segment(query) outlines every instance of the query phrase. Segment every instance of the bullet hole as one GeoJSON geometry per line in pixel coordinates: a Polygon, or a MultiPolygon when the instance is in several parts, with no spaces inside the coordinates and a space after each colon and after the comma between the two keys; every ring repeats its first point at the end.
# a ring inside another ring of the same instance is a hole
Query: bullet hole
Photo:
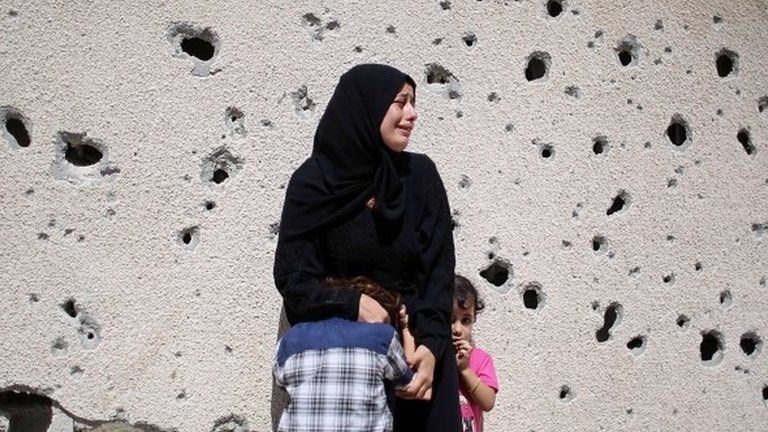
{"type": "Polygon", "coordinates": [[[644,144],[644,148],[649,149],[651,148],[651,142],[645,142],[644,144]]]}
{"type": "Polygon", "coordinates": [[[461,225],[461,214],[459,210],[454,210],[452,211],[451,220],[451,228],[455,236],[460,231],[461,225]]]}
{"type": "Polygon", "coordinates": [[[636,66],[639,60],[641,46],[636,37],[632,35],[628,35],[618,43],[614,50],[621,65],[625,67],[632,66],[636,66]]]}
{"type": "Polygon", "coordinates": [[[488,95],[487,100],[492,103],[498,103],[500,100],[500,98],[496,92],[493,92],[488,95]]]}
{"type": "Polygon", "coordinates": [[[28,296],[28,299],[29,303],[35,303],[39,302],[39,297],[38,295],[34,293],[30,293],[28,296]]]}
{"type": "Polygon", "coordinates": [[[714,15],[713,18],[713,22],[714,24],[718,24],[722,22],[723,21],[721,17],[717,15],[714,15]]]}
{"type": "Polygon", "coordinates": [[[462,39],[467,47],[474,47],[477,42],[477,36],[472,32],[466,32],[462,38],[462,39]]]}
{"type": "Polygon", "coordinates": [[[665,275],[662,278],[662,279],[664,283],[668,285],[672,285],[674,283],[675,279],[674,273],[669,273],[671,274],[665,275]]]}
{"type": "Polygon", "coordinates": [[[460,189],[467,189],[471,187],[472,183],[469,177],[465,175],[462,175],[458,185],[460,189]]]}
{"type": "Polygon", "coordinates": [[[307,88],[304,84],[294,92],[291,92],[291,98],[296,112],[298,116],[305,119],[313,116],[315,110],[316,104],[312,99],[308,97],[308,92],[307,88]]]}
{"type": "Polygon", "coordinates": [[[763,387],[762,392],[762,397],[764,402],[767,402],[768,400],[768,385],[767,385],[763,387]]]}
{"type": "Polygon", "coordinates": [[[390,25],[386,27],[386,32],[390,34],[395,34],[396,32],[396,27],[392,25],[390,25]]]}
{"type": "Polygon", "coordinates": [[[676,241],[676,237],[672,235],[667,235],[666,238],[667,241],[671,243],[674,243],[676,241]]]}
{"type": "Polygon", "coordinates": [[[448,0],[441,0],[439,3],[442,10],[450,10],[451,8],[451,2],[448,0]]]}
{"type": "Polygon", "coordinates": [[[732,304],[733,301],[732,296],[730,290],[723,290],[719,295],[719,302],[722,308],[725,309],[729,308],[732,304]]]}
{"type": "Polygon", "coordinates": [[[232,354],[233,350],[229,345],[225,345],[224,349],[226,354],[232,354]]]}
{"type": "Polygon", "coordinates": [[[753,223],[751,226],[751,230],[754,232],[755,236],[759,238],[763,236],[764,232],[768,229],[768,224],[757,223],[753,223]]]}
{"type": "Polygon", "coordinates": [[[668,180],[667,185],[668,188],[674,188],[676,187],[678,183],[677,179],[676,179],[673,178],[668,180]]]}
{"type": "Polygon", "coordinates": [[[70,368],[70,374],[74,379],[78,379],[82,377],[84,370],[78,366],[74,366],[70,368]]]}
{"type": "Polygon", "coordinates": [[[571,250],[572,246],[572,242],[571,242],[567,240],[562,240],[561,247],[563,250],[567,251],[571,250]]]}
{"type": "Polygon", "coordinates": [[[604,135],[600,135],[593,138],[593,144],[592,148],[595,155],[602,155],[607,152],[608,148],[608,143],[607,139],[604,135]]]}
{"type": "Polygon", "coordinates": [[[225,169],[221,168],[215,170],[213,174],[212,181],[217,184],[219,184],[225,181],[229,176],[225,169]]]}
{"type": "Polygon", "coordinates": [[[543,307],[544,303],[544,295],[541,286],[537,283],[531,283],[524,288],[522,292],[522,298],[524,306],[528,309],[535,310],[539,310],[543,307]]]}
{"type": "Polygon", "coordinates": [[[13,146],[25,148],[29,146],[31,142],[30,135],[27,128],[27,121],[19,112],[12,108],[8,107],[0,107],[0,112],[4,118],[6,137],[13,146]]]}
{"type": "Polygon", "coordinates": [[[670,53],[672,52],[672,48],[668,46],[664,48],[664,52],[666,53],[670,53]]]}
{"type": "Polygon", "coordinates": [[[513,132],[515,129],[514,125],[511,123],[509,123],[505,125],[505,131],[508,132],[513,132]]]}
{"type": "Polygon", "coordinates": [[[434,63],[426,65],[425,75],[429,90],[447,97],[452,100],[460,99],[462,95],[461,87],[458,80],[449,70],[438,64],[434,63]]]}
{"type": "Polygon", "coordinates": [[[606,215],[610,216],[615,213],[625,211],[629,207],[630,203],[630,197],[627,192],[622,190],[618,194],[613,200],[611,207],[606,211],[606,215]]]}
{"type": "Polygon", "coordinates": [[[67,134],[64,138],[66,143],[65,158],[68,162],[75,166],[90,166],[99,162],[103,156],[102,152],[95,146],[91,142],[80,139],[74,134],[67,134]]]}
{"type": "Polygon", "coordinates": [[[68,351],[68,344],[64,338],[60,337],[55,340],[51,346],[50,351],[52,356],[57,357],[62,357],[66,355],[68,351]]]}
{"type": "Polygon", "coordinates": [[[578,203],[577,202],[576,207],[572,212],[572,219],[578,219],[580,215],[580,211],[583,207],[582,203],[578,203]]]}
{"type": "Polygon", "coordinates": [[[40,232],[37,236],[38,240],[47,240],[49,239],[49,235],[47,233],[40,232]]]}
{"type": "Polygon", "coordinates": [[[244,115],[242,111],[235,107],[229,106],[225,111],[225,124],[228,130],[233,133],[240,136],[244,136],[246,132],[244,125],[244,115]]]}
{"type": "Polygon", "coordinates": [[[188,55],[203,61],[211,60],[215,52],[215,47],[210,41],[197,37],[190,37],[192,38],[184,37],[181,43],[181,50],[188,55]]]}
{"type": "Polygon", "coordinates": [[[480,272],[480,276],[482,277],[495,286],[500,287],[506,283],[511,275],[511,264],[505,260],[494,256],[492,263],[486,268],[480,272]]]}
{"type": "Polygon", "coordinates": [[[251,428],[251,427],[246,419],[240,416],[233,414],[219,418],[214,423],[214,425],[210,432],[242,432],[254,430],[258,428],[251,428]]]}
{"type": "MultiPolygon", "coordinates": [[[[455,113],[456,118],[462,118],[463,116],[463,112],[459,110],[460,111],[456,111],[456,115],[455,113]]],[[[449,98],[453,98],[453,96],[456,96],[452,93],[449,93],[449,98]]]]}
{"type": "Polygon", "coordinates": [[[546,8],[547,14],[551,17],[556,17],[560,15],[563,11],[563,4],[562,0],[548,0],[546,3],[546,8]]]}
{"type": "Polygon", "coordinates": [[[242,161],[233,155],[224,147],[219,147],[203,160],[202,167],[201,177],[204,182],[213,183],[219,185],[226,181],[242,168],[242,161]]]}
{"type": "Polygon", "coordinates": [[[756,356],[761,352],[763,343],[761,338],[757,334],[753,332],[748,332],[741,335],[740,342],[740,346],[742,351],[747,357],[751,357],[756,356]]]}
{"type": "Polygon", "coordinates": [[[722,49],[716,53],[716,68],[718,76],[722,78],[733,77],[737,77],[739,70],[739,55],[732,51],[727,49],[722,49]]]}
{"type": "Polygon", "coordinates": [[[680,329],[685,330],[689,327],[690,323],[690,318],[684,314],[680,314],[676,320],[676,324],[680,329]]]}
{"type": "Polygon", "coordinates": [[[641,335],[640,336],[636,336],[631,339],[626,345],[629,350],[635,355],[639,355],[644,351],[645,347],[646,337],[641,335]]]}
{"type": "Polygon", "coordinates": [[[189,250],[193,250],[199,243],[199,231],[200,231],[198,226],[192,226],[184,229],[178,232],[177,236],[178,240],[185,248],[189,250]]]}
{"type": "Polygon", "coordinates": [[[537,139],[533,139],[532,144],[538,148],[540,157],[546,161],[553,160],[555,155],[555,150],[552,144],[548,143],[544,143],[537,139]]]}
{"type": "Polygon", "coordinates": [[[743,147],[746,152],[749,156],[754,156],[756,149],[754,145],[751,140],[750,131],[746,128],[741,128],[737,134],[737,138],[743,147]]]}
{"type": "Polygon", "coordinates": [[[597,330],[595,334],[598,342],[603,343],[607,341],[611,338],[611,330],[621,321],[622,308],[620,304],[616,303],[611,303],[606,309],[604,316],[604,326],[597,330]]]}
{"type": "Polygon", "coordinates": [[[432,45],[436,46],[442,43],[443,39],[444,38],[436,38],[432,41],[432,45]]]}
{"type": "Polygon", "coordinates": [[[359,46],[356,46],[352,49],[357,53],[361,53],[363,52],[363,48],[359,46]]]}
{"type": "Polygon", "coordinates": [[[695,270],[698,272],[702,271],[703,269],[702,263],[700,262],[696,262],[694,266],[695,270]]]}
{"type": "Polygon", "coordinates": [[[311,39],[317,41],[322,41],[327,33],[330,32],[335,33],[341,28],[340,23],[331,15],[329,10],[327,10],[322,19],[314,14],[312,13],[306,13],[301,17],[302,24],[311,39]]]}
{"type": "Polygon", "coordinates": [[[759,113],[764,113],[768,107],[768,96],[764,96],[758,100],[758,109],[759,113]]]}
{"type": "Polygon", "coordinates": [[[700,357],[703,363],[710,366],[715,365],[722,360],[724,347],[724,340],[722,334],[715,330],[701,331],[702,338],[699,349],[700,349],[700,357]]]}
{"type": "Polygon", "coordinates": [[[67,315],[73,318],[76,318],[79,312],[79,311],[76,304],[74,299],[67,299],[61,306],[67,315]]]}
{"type": "Polygon", "coordinates": [[[664,26],[662,20],[660,20],[660,19],[656,21],[654,27],[655,30],[663,30],[664,28],[664,26]]]}
{"type": "Polygon", "coordinates": [[[574,395],[570,388],[566,385],[562,385],[560,389],[558,397],[561,402],[566,403],[570,402],[574,399],[574,395]]]}
{"type": "Polygon", "coordinates": [[[212,201],[206,201],[204,205],[206,210],[212,210],[216,207],[216,203],[212,201]]]}
{"type": "Polygon", "coordinates": [[[577,99],[580,99],[581,95],[581,91],[579,87],[573,85],[565,88],[565,93],[568,95],[577,99]]]}
{"type": "Polygon", "coordinates": [[[590,306],[593,311],[597,311],[599,307],[599,302],[597,301],[593,301],[590,305],[590,306]]]}
{"type": "Polygon", "coordinates": [[[176,400],[180,402],[185,400],[189,398],[183,389],[181,392],[177,394],[176,399],[176,400]]]}
{"type": "Polygon", "coordinates": [[[210,69],[211,64],[218,51],[219,39],[217,35],[209,28],[200,28],[187,23],[176,23],[170,27],[167,33],[167,38],[174,48],[174,56],[185,59],[191,59],[194,65],[192,73],[197,76],[206,76],[214,74],[210,69]]]}
{"type": "Polygon", "coordinates": [[[527,81],[546,80],[551,66],[551,56],[545,52],[537,51],[532,53],[527,57],[526,62],[525,76],[527,81]]]}
{"type": "Polygon", "coordinates": [[[640,270],[641,272],[641,267],[637,266],[634,267],[629,270],[629,271],[628,275],[631,276],[635,277],[639,276],[640,270]]]}
{"type": "Polygon", "coordinates": [[[607,241],[605,237],[599,235],[592,238],[592,250],[595,252],[604,252],[607,247],[607,241]]]}

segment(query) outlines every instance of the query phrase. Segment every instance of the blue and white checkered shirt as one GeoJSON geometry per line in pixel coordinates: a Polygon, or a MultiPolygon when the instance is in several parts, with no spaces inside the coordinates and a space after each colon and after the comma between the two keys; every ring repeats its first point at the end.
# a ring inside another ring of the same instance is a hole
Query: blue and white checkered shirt
{"type": "Polygon", "coordinates": [[[413,374],[406,364],[402,348],[394,328],[387,324],[362,323],[337,318],[322,321],[299,323],[288,330],[278,344],[274,374],[277,385],[285,388],[291,399],[283,413],[278,426],[279,432],[392,431],[392,415],[387,404],[384,380],[391,380],[397,385],[404,385],[410,382],[413,374]]]}

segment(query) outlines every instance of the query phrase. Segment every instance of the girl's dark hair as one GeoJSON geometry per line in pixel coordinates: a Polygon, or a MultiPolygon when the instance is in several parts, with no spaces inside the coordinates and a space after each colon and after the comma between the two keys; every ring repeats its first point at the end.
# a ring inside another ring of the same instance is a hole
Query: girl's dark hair
{"type": "Polygon", "coordinates": [[[402,303],[402,298],[399,293],[387,290],[371,280],[362,276],[358,276],[353,278],[348,278],[326,277],[322,282],[327,286],[333,288],[351,288],[369,296],[375,300],[386,310],[390,317],[390,322],[396,326],[399,321],[399,310],[402,303]]]}
{"type": "Polygon", "coordinates": [[[480,297],[478,292],[474,285],[466,277],[456,274],[455,276],[454,299],[459,307],[462,309],[468,309],[469,306],[473,301],[475,305],[475,315],[484,309],[484,302],[480,297]]]}

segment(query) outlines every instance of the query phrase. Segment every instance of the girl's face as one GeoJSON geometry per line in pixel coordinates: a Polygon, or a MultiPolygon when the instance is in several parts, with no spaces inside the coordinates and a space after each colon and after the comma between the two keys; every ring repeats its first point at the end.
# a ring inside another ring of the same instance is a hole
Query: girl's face
{"type": "Polygon", "coordinates": [[[393,100],[380,125],[380,133],[385,144],[389,149],[395,152],[402,152],[408,144],[411,133],[414,127],[417,116],[415,108],[415,93],[413,88],[409,83],[404,83],[393,100]]]}
{"type": "Polygon", "coordinates": [[[467,308],[461,308],[456,300],[454,300],[453,309],[451,320],[451,327],[453,340],[463,340],[470,341],[475,319],[475,304],[473,300],[468,299],[464,302],[466,307],[467,308]]]}

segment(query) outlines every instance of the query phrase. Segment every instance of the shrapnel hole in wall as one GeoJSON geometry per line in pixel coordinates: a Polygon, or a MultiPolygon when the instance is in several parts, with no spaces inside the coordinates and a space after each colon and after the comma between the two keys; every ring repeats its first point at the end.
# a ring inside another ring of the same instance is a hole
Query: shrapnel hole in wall
{"type": "Polygon", "coordinates": [[[29,147],[31,140],[25,124],[21,118],[14,116],[10,113],[6,115],[5,124],[6,131],[13,137],[19,147],[29,147]]]}
{"type": "Polygon", "coordinates": [[[544,301],[544,297],[543,292],[541,286],[537,283],[529,283],[524,289],[522,293],[522,297],[524,306],[528,309],[535,310],[539,310],[543,307],[544,301]]]}
{"type": "Polygon", "coordinates": [[[604,251],[605,246],[606,248],[607,241],[605,237],[600,235],[598,235],[592,238],[592,250],[595,252],[599,252],[604,251]]]}
{"type": "Polygon", "coordinates": [[[543,80],[547,78],[551,64],[551,57],[549,53],[540,51],[536,51],[529,55],[526,62],[527,64],[525,71],[525,76],[527,81],[543,80]]]}
{"type": "Polygon", "coordinates": [[[80,134],[60,133],[59,135],[66,145],[64,152],[65,159],[73,165],[82,167],[94,165],[102,159],[103,154],[94,144],[94,143],[80,134]]]}
{"type": "Polygon", "coordinates": [[[755,356],[761,352],[763,343],[761,338],[754,332],[747,332],[742,334],[740,340],[740,347],[743,353],[748,357],[755,356]]]}
{"type": "Polygon", "coordinates": [[[627,192],[622,190],[615,196],[612,202],[612,205],[607,209],[606,214],[608,216],[626,209],[630,202],[630,196],[627,192]]]}
{"type": "Polygon", "coordinates": [[[737,139],[741,144],[747,154],[751,156],[755,154],[756,149],[753,143],[752,143],[749,129],[745,128],[741,128],[737,134],[737,139]]]}
{"type": "Polygon", "coordinates": [[[725,309],[726,309],[731,306],[733,301],[732,296],[730,290],[723,290],[719,295],[719,302],[721,306],[725,309]]]}
{"type": "Polygon", "coordinates": [[[599,135],[593,138],[593,144],[592,149],[595,155],[603,155],[608,149],[608,144],[607,137],[603,135],[599,135]]]}
{"type": "Polygon", "coordinates": [[[489,266],[480,272],[480,276],[482,277],[495,286],[500,287],[506,283],[510,276],[511,265],[504,260],[494,256],[493,260],[489,266]]]}
{"type": "Polygon", "coordinates": [[[204,61],[210,60],[213,56],[215,52],[215,46],[209,41],[199,37],[188,37],[182,39],[181,46],[182,51],[191,56],[204,61]]]}
{"type": "Polygon", "coordinates": [[[478,40],[476,34],[472,32],[467,32],[463,35],[462,39],[467,47],[474,47],[478,40]]]}
{"type": "Polygon", "coordinates": [[[74,299],[70,298],[71,299],[68,299],[61,305],[63,310],[67,313],[67,315],[73,318],[77,317],[78,313],[78,307],[77,309],[76,303],[74,299]]]}
{"type": "Polygon", "coordinates": [[[546,2],[546,6],[547,14],[551,17],[556,17],[560,15],[563,11],[563,4],[562,0],[549,0],[546,2]]]}
{"type": "Polygon", "coordinates": [[[716,59],[715,63],[718,76],[722,78],[737,76],[739,71],[739,57],[736,52],[724,48],[716,53],[716,59]]]}
{"type": "Polygon", "coordinates": [[[620,304],[616,303],[611,303],[606,309],[604,316],[604,323],[602,327],[596,331],[596,338],[598,342],[605,342],[609,340],[611,336],[610,332],[617,323],[621,316],[622,309],[620,304]]]}
{"type": "Polygon", "coordinates": [[[690,318],[684,314],[680,314],[676,320],[676,324],[679,328],[684,330],[687,329],[690,323],[690,318]]]}
{"type": "Polygon", "coordinates": [[[716,363],[721,359],[724,346],[723,338],[721,333],[715,330],[702,331],[702,339],[700,343],[700,357],[703,362],[709,362],[708,364],[716,363]]]}

